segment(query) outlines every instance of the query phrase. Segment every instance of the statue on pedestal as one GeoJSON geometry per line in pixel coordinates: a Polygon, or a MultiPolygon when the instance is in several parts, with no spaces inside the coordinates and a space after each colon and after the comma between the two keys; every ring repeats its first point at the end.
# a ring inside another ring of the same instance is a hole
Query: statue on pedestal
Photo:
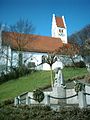
{"type": "MultiPolygon", "coordinates": [[[[66,96],[66,88],[63,75],[62,70],[60,67],[57,67],[55,70],[55,79],[53,89],[53,96],[57,98],[65,98],[66,96]]],[[[62,105],[62,104],[66,103],[66,100],[64,99],[57,99],[57,103],[62,105]]]]}
{"type": "Polygon", "coordinates": [[[59,67],[55,69],[55,79],[54,86],[65,86],[64,79],[61,68],[59,67]]]}

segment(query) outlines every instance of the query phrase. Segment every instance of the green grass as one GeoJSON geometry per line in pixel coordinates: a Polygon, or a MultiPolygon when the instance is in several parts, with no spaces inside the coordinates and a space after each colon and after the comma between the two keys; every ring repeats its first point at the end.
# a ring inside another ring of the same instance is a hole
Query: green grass
{"type": "MultiPolygon", "coordinates": [[[[16,96],[17,96],[22,93],[28,91],[33,91],[35,89],[41,87],[39,88],[44,87],[50,85],[51,82],[50,77],[50,71],[37,71],[39,72],[35,72],[30,75],[23,77],[20,78],[16,80],[12,80],[5,83],[1,85],[0,86],[0,101],[7,99],[10,99],[15,97],[16,96]]],[[[71,68],[65,68],[63,71],[65,79],[67,80],[68,79],[75,76],[80,76],[86,74],[87,72],[85,68],[81,69],[79,68],[75,69],[71,68]]]]}
{"type": "Polygon", "coordinates": [[[49,85],[50,85],[50,72],[46,72],[40,71],[39,72],[35,72],[30,75],[23,77],[20,78],[16,80],[12,80],[5,83],[1,85],[0,86],[0,100],[9,99],[14,97],[22,93],[27,91],[31,91],[39,87],[43,87],[49,85]]]}
{"type": "Polygon", "coordinates": [[[86,68],[75,68],[71,67],[67,67],[63,69],[64,79],[67,80],[73,77],[86,75],[87,73],[87,72],[86,68]]]}

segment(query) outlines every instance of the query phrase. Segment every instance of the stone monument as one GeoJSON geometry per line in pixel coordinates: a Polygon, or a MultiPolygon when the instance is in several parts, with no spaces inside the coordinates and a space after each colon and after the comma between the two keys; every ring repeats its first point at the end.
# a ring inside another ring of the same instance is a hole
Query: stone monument
{"type": "MultiPolygon", "coordinates": [[[[66,88],[65,84],[64,79],[61,68],[59,67],[58,67],[54,70],[55,72],[55,79],[53,89],[53,96],[57,98],[65,98],[66,96],[66,88]]],[[[64,103],[67,101],[64,99],[57,99],[57,103],[59,104],[60,103],[64,103]]]]}

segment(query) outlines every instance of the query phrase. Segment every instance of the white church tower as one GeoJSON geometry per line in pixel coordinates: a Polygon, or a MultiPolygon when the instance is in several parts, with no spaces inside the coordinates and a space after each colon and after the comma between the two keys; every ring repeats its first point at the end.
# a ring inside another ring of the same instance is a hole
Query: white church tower
{"type": "Polygon", "coordinates": [[[51,33],[52,31],[52,37],[60,38],[62,41],[62,42],[67,44],[67,28],[65,22],[64,16],[60,17],[56,17],[54,13],[53,15],[52,22],[52,28],[51,33]]]}

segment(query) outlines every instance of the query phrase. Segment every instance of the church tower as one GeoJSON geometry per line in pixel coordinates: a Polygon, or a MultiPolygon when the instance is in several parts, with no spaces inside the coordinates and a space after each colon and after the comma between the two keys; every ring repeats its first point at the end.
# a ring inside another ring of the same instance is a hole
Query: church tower
{"type": "Polygon", "coordinates": [[[62,41],[62,42],[67,44],[67,28],[65,22],[64,16],[60,17],[56,17],[54,13],[53,15],[52,22],[52,28],[51,33],[52,31],[52,37],[60,38],[62,41]]]}

